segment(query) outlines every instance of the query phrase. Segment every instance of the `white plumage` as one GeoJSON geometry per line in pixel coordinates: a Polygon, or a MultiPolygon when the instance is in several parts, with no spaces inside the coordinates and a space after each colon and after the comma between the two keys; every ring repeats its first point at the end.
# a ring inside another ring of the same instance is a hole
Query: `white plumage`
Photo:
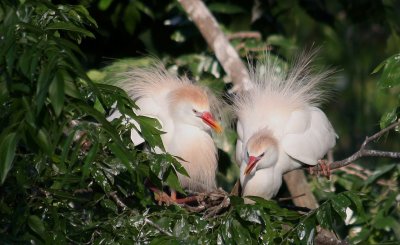
{"type": "MultiPolygon", "coordinates": [[[[161,136],[166,151],[185,160],[181,162],[189,174],[190,178],[180,175],[178,177],[183,188],[194,191],[209,191],[216,188],[215,176],[217,165],[217,151],[210,133],[210,128],[218,132],[222,130],[219,125],[215,120],[211,113],[215,100],[205,88],[192,84],[186,77],[180,78],[169,73],[161,64],[150,68],[138,68],[118,75],[120,81],[116,84],[126,91],[130,97],[134,100],[140,109],[135,111],[138,115],[142,115],[158,119],[162,126],[161,130],[166,133],[161,136]]],[[[132,141],[136,145],[141,144],[145,141],[137,131],[132,129],[131,134],[132,141]]],[[[122,115],[117,111],[107,119],[111,120],[122,115]]],[[[137,127],[140,126],[132,120],[137,127]]],[[[155,151],[160,152],[160,148],[155,151]]]]}
{"type": "Polygon", "coordinates": [[[310,165],[316,165],[321,158],[335,145],[336,135],[327,117],[317,106],[327,95],[320,85],[325,81],[330,72],[324,72],[315,75],[311,73],[310,62],[313,55],[303,55],[287,73],[282,72],[282,67],[270,57],[250,72],[253,85],[252,89],[236,96],[234,99],[235,111],[238,117],[237,128],[238,138],[236,148],[236,154],[237,160],[240,165],[240,174],[243,196],[259,196],[268,199],[276,195],[282,183],[282,175],[305,164],[310,165]]]}

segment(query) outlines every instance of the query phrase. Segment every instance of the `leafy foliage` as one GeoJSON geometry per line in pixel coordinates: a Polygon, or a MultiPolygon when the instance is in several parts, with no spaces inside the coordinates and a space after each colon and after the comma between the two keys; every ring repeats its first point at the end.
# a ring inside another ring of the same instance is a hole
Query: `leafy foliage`
{"type": "MultiPolygon", "coordinates": [[[[0,244],[28,243],[67,244],[72,243],[118,243],[173,244],[215,243],[312,244],[319,225],[355,243],[375,243],[400,240],[399,179],[400,167],[387,161],[375,161],[355,175],[342,170],[329,182],[318,179],[313,179],[316,194],[321,203],[319,208],[308,213],[300,213],[280,207],[277,202],[253,198],[255,205],[244,204],[242,198],[230,196],[231,205],[225,213],[208,219],[177,206],[164,207],[156,205],[146,185],[147,180],[160,189],[167,185],[181,191],[176,174],[187,174],[173,155],[144,152],[130,141],[130,130],[137,128],[126,120],[128,116],[138,122],[143,136],[150,147],[162,147],[158,122],[153,119],[135,115],[131,109],[137,107],[122,90],[102,81],[112,79],[111,72],[134,65],[147,65],[149,58],[123,60],[101,69],[97,57],[137,54],[136,49],[119,43],[128,40],[147,52],[159,55],[172,71],[183,72],[220,94],[224,93],[230,86],[219,81],[227,78],[215,57],[210,53],[193,24],[188,22],[177,1],[82,1],[101,24],[98,28],[96,22],[82,5],[53,4],[48,1],[6,1],[0,2],[0,129],[0,244]],[[105,119],[114,104],[125,116],[110,122],[105,119]],[[86,67],[96,67],[87,74],[86,67]]],[[[348,104],[354,105],[353,110],[369,118],[358,119],[351,112],[331,113],[346,150],[339,148],[339,156],[351,152],[357,145],[357,137],[364,136],[366,121],[375,123],[382,114],[381,126],[384,127],[399,117],[398,77],[399,73],[397,55],[399,25],[395,1],[376,2],[367,6],[355,1],[323,4],[319,1],[273,1],[254,5],[253,11],[246,2],[218,0],[206,2],[241,55],[250,59],[261,57],[269,49],[283,61],[310,40],[317,42],[324,41],[323,55],[328,63],[347,67],[340,75],[345,82],[337,89],[345,95],[346,88],[359,93],[349,95],[350,101],[335,103],[336,110],[348,110],[348,104]],[[381,72],[379,82],[361,75],[389,56],[375,71],[381,72]],[[376,19],[389,25],[380,24],[378,39],[368,39],[376,19]],[[251,30],[259,33],[255,36],[233,36],[238,30],[251,30]],[[366,9],[370,12],[370,19],[360,23],[360,12],[363,20],[366,9]],[[387,43],[387,47],[375,48],[376,43],[387,43]],[[361,31],[367,30],[365,35],[353,35],[361,31]],[[382,94],[370,96],[372,91],[382,94]]],[[[237,177],[237,168],[234,162],[235,132],[228,128],[217,141],[221,151],[218,177],[219,185],[229,191],[237,177]]],[[[389,134],[388,145],[399,146],[398,142],[389,134]]]]}

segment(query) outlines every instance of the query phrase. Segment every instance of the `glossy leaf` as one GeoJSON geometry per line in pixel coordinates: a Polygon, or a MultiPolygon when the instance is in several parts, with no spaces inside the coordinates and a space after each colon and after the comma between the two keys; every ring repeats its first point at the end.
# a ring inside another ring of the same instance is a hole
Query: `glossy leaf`
{"type": "Polygon", "coordinates": [[[314,244],[314,238],[316,234],[316,228],[315,224],[314,219],[308,218],[310,219],[306,219],[299,224],[297,230],[297,234],[301,244],[311,245],[314,244]]]}
{"type": "Polygon", "coordinates": [[[351,203],[349,199],[342,193],[333,198],[331,201],[333,209],[338,213],[343,220],[345,220],[347,216],[346,211],[347,207],[349,207],[351,203]]]}
{"type": "Polygon", "coordinates": [[[398,118],[397,108],[395,108],[383,114],[380,120],[380,125],[381,129],[383,129],[390,125],[390,124],[395,122],[398,118]]]}
{"type": "Polygon", "coordinates": [[[379,87],[382,88],[391,88],[400,85],[400,54],[396,54],[386,60],[379,65],[373,72],[374,73],[379,72],[377,71],[382,70],[382,74],[378,83],[379,87]]]}
{"type": "Polygon", "coordinates": [[[331,207],[329,203],[324,203],[324,204],[319,207],[321,208],[318,208],[316,215],[318,222],[321,226],[322,227],[326,229],[333,230],[333,222],[332,211],[331,207]]]}
{"type": "Polygon", "coordinates": [[[69,22],[56,22],[51,24],[46,27],[47,30],[63,30],[80,33],[85,35],[86,36],[93,38],[95,37],[91,32],[85,29],[79,27],[69,22]]]}

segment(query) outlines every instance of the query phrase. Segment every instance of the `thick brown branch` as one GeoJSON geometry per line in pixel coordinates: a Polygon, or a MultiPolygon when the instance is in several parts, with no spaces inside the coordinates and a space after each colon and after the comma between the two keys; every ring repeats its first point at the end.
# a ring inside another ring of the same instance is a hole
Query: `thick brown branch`
{"type": "Polygon", "coordinates": [[[245,66],[236,51],[231,45],[219,26],[213,15],[210,12],[201,0],[178,0],[188,15],[195,24],[208,44],[214,52],[217,58],[230,78],[231,78],[234,85],[231,92],[250,89],[251,85],[249,75],[245,66]]]}

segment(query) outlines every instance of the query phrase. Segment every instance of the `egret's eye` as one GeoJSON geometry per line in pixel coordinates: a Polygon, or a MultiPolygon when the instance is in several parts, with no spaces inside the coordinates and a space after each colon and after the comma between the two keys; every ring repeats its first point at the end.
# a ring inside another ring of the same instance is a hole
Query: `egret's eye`
{"type": "Polygon", "coordinates": [[[249,153],[250,152],[246,151],[246,157],[249,158],[249,153]]]}
{"type": "Polygon", "coordinates": [[[259,158],[262,158],[263,157],[265,153],[263,153],[259,155],[259,158]]]}
{"type": "Polygon", "coordinates": [[[192,109],[193,113],[197,114],[199,112],[195,109],[192,109]]]}

